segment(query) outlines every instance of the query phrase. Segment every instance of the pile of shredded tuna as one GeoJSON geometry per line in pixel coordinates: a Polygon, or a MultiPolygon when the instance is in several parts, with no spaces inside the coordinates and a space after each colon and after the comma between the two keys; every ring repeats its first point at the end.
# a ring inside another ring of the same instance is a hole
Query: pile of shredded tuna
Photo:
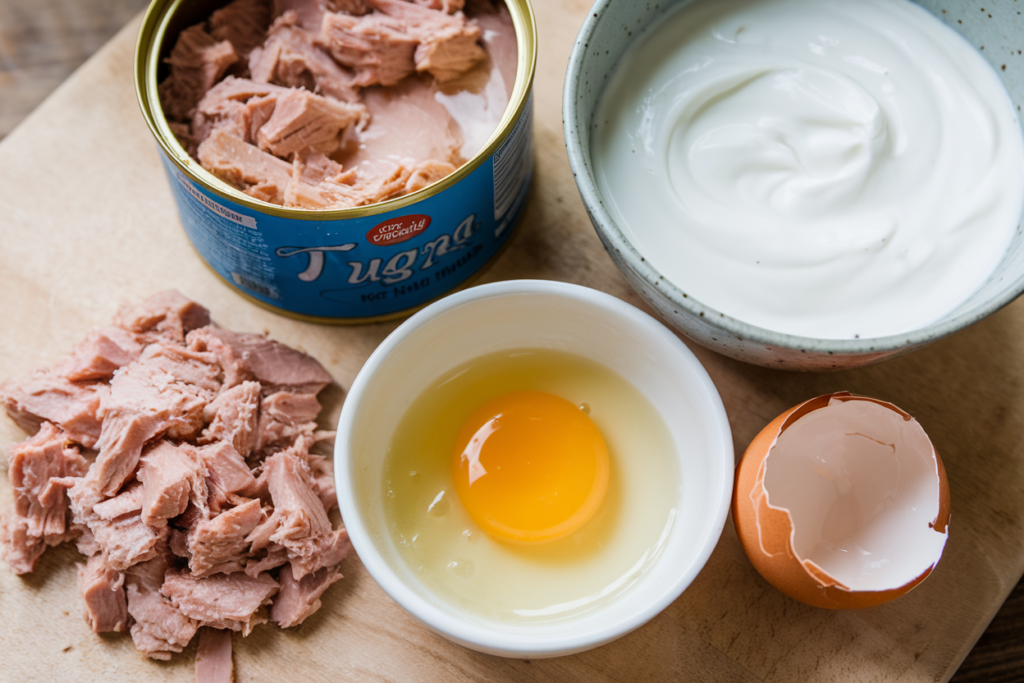
{"type": "Polygon", "coordinates": [[[16,423],[34,436],[11,448],[8,475],[14,490],[14,505],[0,514],[0,552],[16,574],[29,573],[47,547],[73,540],[87,560],[79,569],[79,585],[87,621],[95,632],[129,630],[138,650],[155,659],[167,659],[184,648],[203,625],[196,672],[231,672],[231,636],[212,629],[249,633],[255,625],[271,620],[282,627],[296,626],[319,608],[321,594],[340,577],[339,564],[350,548],[345,528],[334,528],[327,514],[337,505],[330,460],[309,450],[319,442],[331,442],[334,433],[318,430],[315,420],[321,407],[315,395],[333,380],[316,359],[262,336],[228,331],[211,324],[207,309],[170,290],[119,311],[112,326],[92,331],[64,362],[0,384],[0,400],[16,423]]]}
{"type": "MultiPolygon", "coordinates": [[[[182,31],[168,59],[169,75],[160,85],[161,106],[179,140],[208,171],[253,197],[276,204],[316,209],[361,206],[414,192],[446,176],[463,164],[458,136],[451,135],[452,119],[434,99],[433,85],[458,79],[486,59],[480,21],[462,13],[464,0],[235,0],[204,22],[182,31]],[[426,153],[408,152],[359,164],[360,149],[383,137],[399,135],[415,146],[414,138],[426,132],[426,153]],[[441,123],[426,128],[411,120],[375,123],[380,111],[398,97],[441,123]]],[[[474,11],[483,15],[508,17],[506,9],[487,0],[474,0],[474,11]]],[[[498,23],[498,29],[512,33],[510,20],[498,23]]]]}

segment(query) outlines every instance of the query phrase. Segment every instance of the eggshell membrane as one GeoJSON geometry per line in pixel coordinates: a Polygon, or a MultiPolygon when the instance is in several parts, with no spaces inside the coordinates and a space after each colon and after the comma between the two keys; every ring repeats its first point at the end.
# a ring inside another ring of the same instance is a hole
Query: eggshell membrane
{"type": "MultiPolygon", "coordinates": [[[[837,392],[808,400],[783,413],[765,427],[751,442],[737,468],[732,505],[733,518],[741,544],[754,567],[768,582],[791,598],[813,606],[832,609],[864,608],[883,604],[911,590],[929,575],[938,559],[916,578],[894,589],[878,591],[853,591],[809,560],[801,561],[792,545],[794,534],[793,520],[788,510],[770,505],[764,483],[768,455],[782,433],[800,419],[813,411],[827,407],[831,401],[869,401],[889,409],[910,420],[911,416],[890,403],[845,392],[837,392]]],[[[946,532],[950,514],[950,499],[945,470],[940,457],[933,447],[938,483],[938,514],[929,526],[940,534],[946,532]]]]}

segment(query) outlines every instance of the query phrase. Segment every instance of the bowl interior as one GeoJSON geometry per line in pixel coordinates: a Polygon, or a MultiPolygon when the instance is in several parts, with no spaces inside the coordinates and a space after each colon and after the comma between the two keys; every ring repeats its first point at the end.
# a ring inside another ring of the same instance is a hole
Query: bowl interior
{"type": "MultiPolygon", "coordinates": [[[[566,124],[566,144],[584,203],[603,242],[635,288],[677,328],[707,346],[737,358],[776,367],[776,361],[807,369],[829,369],[837,358],[846,356],[846,366],[870,363],[948,335],[987,316],[1015,299],[1024,289],[1024,233],[1019,226],[1004,259],[981,289],[942,319],[926,327],[908,333],[873,339],[839,340],[817,340],[765,330],[723,314],[693,299],[660,277],[622,233],[601,198],[590,157],[592,116],[607,81],[629,46],[640,39],[667,13],[692,0],[653,4],[608,0],[598,0],[580,31],[567,74],[563,105],[566,124]],[[732,335],[733,343],[723,343],[715,335],[715,331],[732,335]],[[780,348],[797,350],[796,354],[772,354],[780,348]],[[814,354],[836,355],[825,360],[814,354]]],[[[991,63],[1015,104],[1024,104],[1024,81],[1014,78],[1014,69],[1002,68],[1016,51],[1020,30],[992,20],[971,3],[969,13],[962,4],[938,0],[919,0],[919,4],[967,39],[991,63]]],[[[995,0],[988,11],[1014,15],[1017,7],[1013,0],[995,0]]]]}
{"type": "Polygon", "coordinates": [[[342,412],[336,458],[342,513],[363,563],[387,592],[423,622],[458,642],[482,651],[514,656],[542,656],[586,649],[628,632],[648,620],[675,599],[698,573],[719,538],[731,494],[733,452],[727,419],[716,389],[694,355],[666,328],[642,312],[610,296],[581,287],[559,283],[522,281],[483,285],[446,298],[408,320],[374,353],[353,385],[342,412]],[[674,523],[662,557],[639,582],[616,599],[582,614],[550,622],[500,623],[469,615],[435,597],[401,560],[385,523],[383,500],[385,456],[397,424],[414,400],[441,375],[473,358],[498,351],[525,348],[546,348],[572,353],[600,363],[628,379],[655,406],[669,430],[679,461],[681,476],[674,523]]]}

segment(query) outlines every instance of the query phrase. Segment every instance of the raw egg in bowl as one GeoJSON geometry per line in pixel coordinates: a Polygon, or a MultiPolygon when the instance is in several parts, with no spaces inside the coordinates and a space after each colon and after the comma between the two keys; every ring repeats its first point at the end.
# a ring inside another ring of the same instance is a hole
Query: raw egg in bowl
{"type": "Polygon", "coordinates": [[[341,511],[357,553],[371,575],[397,603],[433,630],[466,647],[501,656],[532,658],[571,654],[603,644],[638,628],[675,600],[698,574],[717,543],[727,515],[733,480],[733,451],[728,421],[717,390],[693,353],[661,323],[621,300],[585,287],[549,281],[511,281],[470,288],[431,305],[405,322],[373,352],[351,387],[339,421],[335,466],[341,511]]]}

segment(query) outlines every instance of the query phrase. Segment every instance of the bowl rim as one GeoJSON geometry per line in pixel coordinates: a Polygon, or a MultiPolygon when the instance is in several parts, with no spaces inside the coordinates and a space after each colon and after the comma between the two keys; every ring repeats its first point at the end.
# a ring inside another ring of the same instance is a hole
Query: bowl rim
{"type": "MultiPolygon", "coordinates": [[[[564,139],[574,179],[593,226],[618,267],[626,265],[652,289],[660,290],[675,308],[684,310],[704,323],[745,341],[776,348],[851,356],[869,356],[912,349],[948,336],[990,315],[1012,302],[1024,292],[1024,273],[983,304],[915,330],[895,335],[854,339],[821,339],[778,332],[747,323],[702,303],[659,274],[626,237],[606,207],[596,182],[590,160],[589,129],[592,110],[585,123],[581,122],[578,104],[583,98],[581,92],[586,85],[582,72],[589,45],[609,6],[619,0],[597,0],[583,22],[570,54],[562,94],[564,139]]],[[[674,0],[635,32],[624,49],[623,54],[681,4],[693,0],[674,0]]],[[[613,68],[599,86],[602,92],[613,72],[613,68]]],[[[690,331],[680,330],[689,337],[690,331]]]]}
{"type": "Polygon", "coordinates": [[[575,284],[541,280],[513,280],[476,286],[448,296],[420,311],[392,332],[372,353],[350,387],[339,418],[334,452],[335,478],[341,513],[352,543],[365,568],[382,589],[404,609],[428,627],[454,641],[475,650],[510,657],[550,657],[582,651],[616,639],[643,625],[671,604],[688,587],[704,567],[721,537],[731,504],[734,473],[734,449],[728,417],[718,391],[703,365],[679,337],[650,315],[612,295],[575,284]],[[714,479],[721,479],[722,487],[713,497],[699,535],[700,543],[686,572],[680,572],[646,605],[630,611],[627,618],[600,627],[579,629],[554,636],[541,628],[535,633],[503,629],[472,618],[464,619],[430,602],[404,582],[384,557],[365,524],[356,499],[348,447],[360,403],[378,369],[395,350],[425,324],[457,308],[494,298],[525,295],[551,296],[588,303],[627,322],[632,330],[639,330],[675,347],[714,420],[707,430],[712,448],[721,448],[722,452],[709,460],[708,469],[714,479]]]}

